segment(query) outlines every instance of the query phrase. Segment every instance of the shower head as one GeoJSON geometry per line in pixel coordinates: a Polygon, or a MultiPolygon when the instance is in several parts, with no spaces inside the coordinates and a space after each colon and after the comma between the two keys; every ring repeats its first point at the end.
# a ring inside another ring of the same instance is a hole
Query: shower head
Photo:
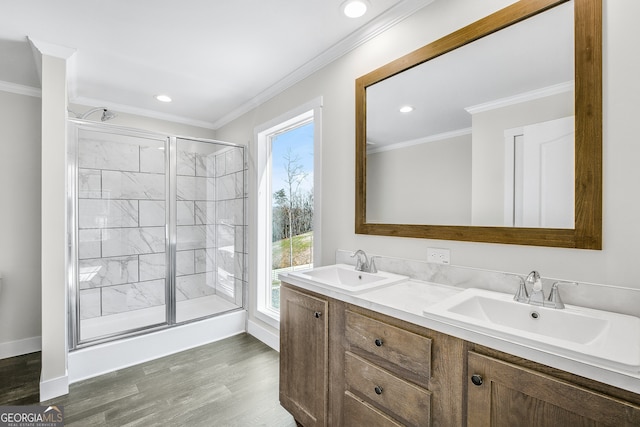
{"type": "Polygon", "coordinates": [[[103,112],[101,117],[101,121],[107,121],[112,119],[116,117],[117,115],[117,114],[107,109],[103,109],[103,112]]]}
{"type": "Polygon", "coordinates": [[[70,110],[69,111],[73,113],[77,118],[81,119],[85,119],[90,115],[98,111],[102,111],[101,121],[107,121],[116,117],[116,113],[113,112],[104,107],[95,107],[97,108],[93,108],[82,114],[78,114],[70,110]]]}

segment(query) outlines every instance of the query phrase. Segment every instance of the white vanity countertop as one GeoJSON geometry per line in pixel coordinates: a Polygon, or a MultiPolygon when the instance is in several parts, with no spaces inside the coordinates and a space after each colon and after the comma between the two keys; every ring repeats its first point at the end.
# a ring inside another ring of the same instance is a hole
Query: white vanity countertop
{"type": "MultiPolygon", "coordinates": [[[[464,290],[459,288],[414,280],[410,280],[400,283],[376,289],[356,295],[343,292],[337,289],[321,287],[295,276],[284,273],[280,275],[281,279],[298,287],[338,300],[365,308],[427,328],[530,360],[640,394],[640,374],[619,371],[589,362],[574,359],[532,346],[512,342],[500,337],[469,330],[462,327],[425,317],[422,312],[428,307],[464,290]]],[[[629,337],[639,341],[640,337],[629,337]]]]}

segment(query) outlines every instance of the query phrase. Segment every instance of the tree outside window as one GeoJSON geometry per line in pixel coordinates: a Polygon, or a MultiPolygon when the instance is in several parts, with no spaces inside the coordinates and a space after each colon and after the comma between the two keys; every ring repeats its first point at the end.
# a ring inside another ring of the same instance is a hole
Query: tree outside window
{"type": "Polygon", "coordinates": [[[313,261],[313,221],[314,207],[313,184],[313,121],[276,135],[271,141],[272,145],[272,275],[271,304],[273,309],[279,310],[279,299],[280,281],[277,274],[284,271],[311,268],[313,261]]]}

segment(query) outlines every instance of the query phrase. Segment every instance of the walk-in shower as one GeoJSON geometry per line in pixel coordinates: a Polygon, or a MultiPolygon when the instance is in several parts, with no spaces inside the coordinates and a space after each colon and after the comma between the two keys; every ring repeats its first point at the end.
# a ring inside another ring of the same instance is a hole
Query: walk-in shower
{"type": "Polygon", "coordinates": [[[224,142],[164,135],[103,124],[69,119],[69,229],[73,236],[69,254],[70,344],[71,349],[182,324],[240,309],[244,306],[246,242],[246,165],[244,147],[224,142]]]}

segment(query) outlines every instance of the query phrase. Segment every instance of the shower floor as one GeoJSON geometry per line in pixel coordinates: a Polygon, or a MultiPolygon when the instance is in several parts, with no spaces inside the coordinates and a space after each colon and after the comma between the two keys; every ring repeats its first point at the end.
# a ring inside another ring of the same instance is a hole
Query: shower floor
{"type": "MultiPolygon", "coordinates": [[[[80,340],[82,341],[125,332],[153,325],[163,325],[166,321],[166,305],[155,307],[82,320],[80,324],[80,340]]],[[[176,308],[176,322],[183,322],[230,311],[239,308],[239,306],[217,295],[202,297],[178,302],[176,308]]]]}

